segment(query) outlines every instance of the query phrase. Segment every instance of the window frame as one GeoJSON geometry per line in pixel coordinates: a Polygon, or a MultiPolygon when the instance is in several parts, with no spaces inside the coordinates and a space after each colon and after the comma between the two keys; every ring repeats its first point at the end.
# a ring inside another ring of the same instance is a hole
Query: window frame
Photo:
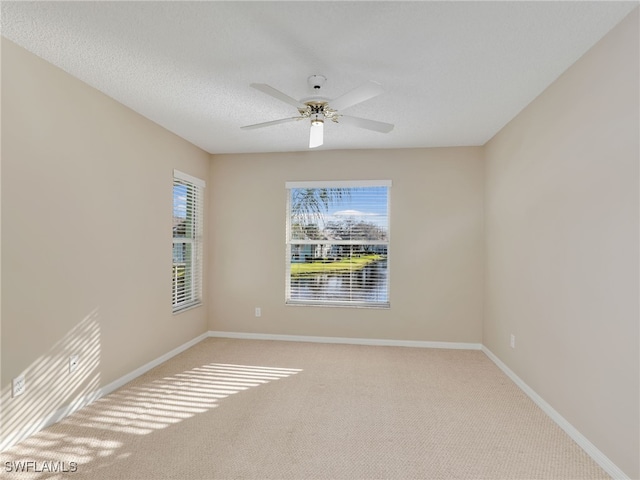
{"type": "Polygon", "coordinates": [[[391,282],[390,269],[391,221],[390,214],[391,180],[348,180],[344,181],[285,181],[286,198],[285,265],[285,304],[289,306],[309,306],[332,307],[390,309],[391,282]],[[380,302],[373,302],[350,300],[291,300],[291,280],[292,250],[308,244],[313,245],[384,245],[386,249],[386,301],[380,302]],[[316,188],[320,189],[331,188],[350,188],[355,189],[367,187],[386,187],[386,207],[387,225],[386,240],[367,241],[359,240],[341,240],[327,241],[327,239],[314,240],[304,239],[292,239],[292,218],[291,205],[292,197],[291,190],[302,188],[311,189],[316,188]]]}
{"type": "Polygon", "coordinates": [[[176,215],[176,196],[175,189],[177,185],[185,186],[191,193],[192,200],[187,202],[186,206],[187,212],[185,218],[185,236],[176,236],[176,224],[172,229],[172,313],[176,314],[195,307],[202,305],[203,262],[204,202],[204,189],[206,185],[205,181],[175,169],[173,173],[172,195],[173,201],[173,218],[175,223],[176,215]],[[185,263],[185,278],[189,270],[190,285],[184,290],[186,294],[180,295],[180,291],[176,286],[177,280],[175,254],[177,245],[183,246],[183,252],[185,248],[191,252],[184,261],[178,263],[185,263]]]}

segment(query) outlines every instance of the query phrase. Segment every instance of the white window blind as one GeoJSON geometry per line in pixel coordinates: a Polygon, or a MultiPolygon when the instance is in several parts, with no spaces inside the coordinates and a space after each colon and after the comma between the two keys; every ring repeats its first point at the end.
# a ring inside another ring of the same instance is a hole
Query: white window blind
{"type": "Polygon", "coordinates": [[[376,307],[389,307],[389,193],[391,181],[377,181],[293,182],[286,182],[287,196],[286,257],[286,304],[376,307]]]}
{"type": "Polygon", "coordinates": [[[201,303],[202,293],[203,222],[203,192],[206,182],[174,169],[173,190],[173,263],[172,300],[173,312],[177,312],[201,303]]]}

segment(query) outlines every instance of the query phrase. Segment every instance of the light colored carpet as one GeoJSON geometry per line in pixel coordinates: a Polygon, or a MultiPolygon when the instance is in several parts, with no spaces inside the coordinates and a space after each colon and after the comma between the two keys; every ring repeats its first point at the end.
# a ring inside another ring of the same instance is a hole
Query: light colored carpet
{"type": "Polygon", "coordinates": [[[218,339],[207,339],[102,399],[2,453],[0,478],[31,478],[106,479],[570,479],[598,479],[610,477],[480,351],[475,351],[218,339]],[[34,461],[40,470],[45,462],[77,463],[77,471],[62,474],[36,473],[7,474],[5,462],[34,461]]]}

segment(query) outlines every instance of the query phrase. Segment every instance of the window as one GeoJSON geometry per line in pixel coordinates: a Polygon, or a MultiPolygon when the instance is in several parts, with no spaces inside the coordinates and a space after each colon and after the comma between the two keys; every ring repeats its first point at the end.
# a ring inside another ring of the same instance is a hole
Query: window
{"type": "Polygon", "coordinates": [[[389,307],[389,197],[390,181],[287,182],[286,275],[286,304],[376,307],[389,307]]]}
{"type": "Polygon", "coordinates": [[[202,230],[203,190],[206,182],[181,172],[174,170],[173,191],[173,265],[172,298],[173,312],[177,312],[201,303],[202,289],[202,230]]]}

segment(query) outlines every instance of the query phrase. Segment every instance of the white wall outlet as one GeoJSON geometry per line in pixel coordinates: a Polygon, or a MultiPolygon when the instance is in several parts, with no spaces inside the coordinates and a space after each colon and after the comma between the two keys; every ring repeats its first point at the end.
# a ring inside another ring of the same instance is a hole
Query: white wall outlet
{"type": "Polygon", "coordinates": [[[255,310],[255,317],[261,317],[261,309],[260,307],[256,307],[255,310]]]}
{"type": "Polygon", "coordinates": [[[512,334],[510,336],[510,347],[515,349],[515,336],[516,335],[512,334]]]}
{"type": "Polygon", "coordinates": [[[78,354],[74,354],[69,357],[69,374],[73,373],[77,370],[79,361],[79,357],[78,354]]]}
{"type": "Polygon", "coordinates": [[[16,397],[23,394],[25,392],[26,388],[26,383],[24,375],[21,375],[13,379],[12,384],[12,397],[16,397]]]}

